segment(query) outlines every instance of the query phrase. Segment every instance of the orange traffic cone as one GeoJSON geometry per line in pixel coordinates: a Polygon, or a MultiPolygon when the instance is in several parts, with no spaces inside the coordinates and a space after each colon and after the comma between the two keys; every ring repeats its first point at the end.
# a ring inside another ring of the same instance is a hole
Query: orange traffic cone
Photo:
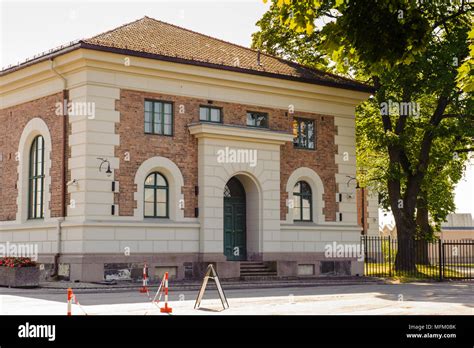
{"type": "Polygon", "coordinates": [[[71,316],[72,314],[72,301],[73,295],[72,288],[68,288],[67,291],[67,316],[71,316]]]}
{"type": "Polygon", "coordinates": [[[148,286],[147,269],[147,265],[145,261],[143,269],[143,284],[141,288],[140,289],[140,293],[148,293],[149,290],[148,289],[147,284],[148,286]]]}
{"type": "Polygon", "coordinates": [[[170,313],[172,312],[172,308],[170,307],[168,307],[168,272],[165,272],[164,276],[164,280],[165,286],[164,285],[165,303],[165,307],[161,308],[160,307],[160,312],[163,313],[170,313]]]}

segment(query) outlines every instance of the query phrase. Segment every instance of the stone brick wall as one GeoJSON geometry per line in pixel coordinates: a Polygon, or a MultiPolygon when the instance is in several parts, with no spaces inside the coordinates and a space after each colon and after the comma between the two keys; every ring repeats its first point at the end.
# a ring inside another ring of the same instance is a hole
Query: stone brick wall
{"type": "Polygon", "coordinates": [[[63,154],[63,140],[65,136],[63,129],[66,119],[62,116],[58,116],[55,114],[57,102],[62,102],[63,98],[63,92],[52,95],[11,107],[0,110],[0,221],[4,221],[15,220],[17,211],[17,199],[18,191],[16,186],[18,178],[16,155],[18,148],[21,135],[26,124],[32,119],[38,117],[42,119],[47,125],[51,134],[52,144],[52,149],[51,158],[52,164],[50,172],[51,178],[51,185],[50,189],[51,195],[50,207],[51,211],[51,217],[57,217],[62,216],[62,185],[64,184],[62,178],[62,169],[66,164],[63,154]]]}
{"type": "MultiPolygon", "coordinates": [[[[199,105],[208,105],[208,100],[126,90],[121,90],[120,100],[116,104],[116,110],[120,112],[120,121],[117,125],[116,131],[120,136],[120,145],[116,147],[115,155],[120,159],[120,167],[116,172],[116,179],[120,184],[120,192],[116,194],[116,202],[119,206],[120,216],[132,216],[136,203],[134,199],[134,193],[137,189],[134,183],[135,174],[140,165],[147,159],[154,156],[161,156],[169,158],[179,167],[183,175],[185,184],[183,191],[185,202],[184,217],[194,217],[194,208],[198,205],[194,187],[198,184],[197,171],[197,140],[189,133],[187,125],[199,121],[199,105]],[[174,120],[173,137],[168,136],[148,134],[144,134],[144,99],[153,99],[173,102],[174,120]],[[129,153],[130,161],[124,161],[125,153],[129,153]]],[[[286,183],[288,178],[295,169],[303,166],[311,168],[319,174],[325,186],[325,215],[327,221],[334,221],[337,207],[335,200],[336,185],[335,176],[337,169],[335,158],[336,146],[333,141],[336,131],[333,117],[306,113],[295,112],[294,116],[316,119],[316,128],[317,146],[316,150],[306,150],[294,149],[290,142],[282,148],[281,159],[281,220],[285,219],[287,210],[286,205],[286,183]]],[[[223,124],[246,126],[246,111],[265,112],[269,114],[269,129],[279,131],[292,132],[293,115],[288,115],[287,110],[264,108],[216,101],[212,101],[213,106],[222,107],[223,124]]]]}
{"type": "Polygon", "coordinates": [[[337,166],[335,162],[335,154],[337,150],[335,143],[335,136],[338,128],[334,125],[334,117],[313,114],[295,111],[287,120],[290,128],[293,121],[293,117],[299,117],[315,120],[316,136],[316,147],[314,150],[304,149],[297,149],[290,143],[285,144],[282,148],[281,153],[281,208],[280,212],[281,216],[281,220],[285,220],[288,209],[286,202],[287,197],[286,188],[287,181],[292,172],[301,167],[307,167],[313,169],[320,177],[324,185],[324,200],[325,204],[324,211],[326,221],[335,221],[337,208],[335,197],[337,190],[335,175],[337,172],[337,166]]]}
{"type": "MultiPolygon", "coordinates": [[[[187,124],[199,121],[199,105],[208,104],[208,100],[140,92],[122,89],[121,96],[115,107],[122,115],[115,131],[120,135],[120,145],[116,147],[116,156],[120,158],[120,168],[116,171],[117,179],[120,183],[120,193],[116,194],[116,202],[119,206],[120,216],[131,216],[136,205],[133,194],[136,190],[134,183],[135,173],[142,162],[153,156],[164,156],[175,162],[184,176],[185,217],[194,217],[194,208],[198,206],[194,188],[197,184],[197,140],[188,133],[187,124]],[[174,137],[144,134],[144,102],[147,98],[174,102],[174,137]],[[130,155],[130,161],[123,160],[127,151],[130,155]]],[[[1,155],[0,168],[0,221],[14,220],[17,208],[16,203],[17,192],[16,185],[18,178],[15,156],[22,131],[27,122],[34,117],[42,117],[50,130],[52,141],[51,196],[51,217],[62,216],[61,199],[62,185],[61,172],[64,161],[62,157],[63,126],[61,117],[55,114],[55,104],[63,99],[63,93],[53,95],[12,107],[0,110],[0,151],[1,155]]],[[[294,149],[292,144],[288,143],[281,149],[281,220],[286,219],[286,181],[293,171],[302,166],[311,168],[319,174],[325,186],[325,215],[327,221],[334,221],[337,207],[334,197],[337,190],[334,176],[337,170],[334,154],[337,150],[334,141],[336,130],[333,117],[299,112],[289,115],[286,110],[265,108],[213,101],[212,105],[223,108],[223,124],[246,126],[246,111],[268,112],[269,116],[269,127],[273,130],[291,132],[293,116],[314,119],[316,123],[316,150],[294,149]]]]}
{"type": "Polygon", "coordinates": [[[197,205],[197,198],[195,194],[195,186],[197,186],[197,140],[188,133],[187,124],[198,121],[199,115],[199,105],[208,101],[200,100],[191,100],[187,98],[126,90],[121,90],[120,100],[116,104],[116,110],[120,112],[120,122],[116,126],[116,131],[120,136],[120,145],[116,147],[115,156],[120,159],[120,168],[114,172],[120,186],[120,192],[116,194],[116,202],[119,206],[120,216],[132,216],[137,205],[134,199],[134,193],[137,189],[134,183],[135,174],[142,163],[150,157],[159,156],[168,158],[178,166],[183,176],[185,184],[183,191],[185,202],[184,217],[194,217],[194,209],[197,205]],[[154,99],[173,102],[173,114],[173,136],[156,135],[144,133],[144,99],[154,99]],[[179,113],[180,105],[184,105],[184,113],[179,113]],[[125,161],[125,154],[129,153],[130,161],[125,161]]]}

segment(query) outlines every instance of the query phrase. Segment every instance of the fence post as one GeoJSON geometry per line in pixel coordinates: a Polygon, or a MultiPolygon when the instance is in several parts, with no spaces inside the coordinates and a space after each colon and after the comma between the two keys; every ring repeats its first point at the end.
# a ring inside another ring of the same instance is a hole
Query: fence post
{"type": "Polygon", "coordinates": [[[392,275],[392,265],[391,258],[391,237],[389,234],[388,239],[388,248],[389,260],[388,264],[389,270],[389,277],[393,276],[392,275]]]}
{"type": "Polygon", "coordinates": [[[439,278],[441,282],[443,279],[443,248],[442,241],[440,238],[438,241],[438,245],[439,263],[439,278]]]}
{"type": "Polygon", "coordinates": [[[364,243],[365,257],[364,261],[365,271],[365,275],[368,275],[369,273],[369,267],[368,256],[369,258],[368,249],[368,236],[366,235],[367,236],[363,236],[364,243]]]}

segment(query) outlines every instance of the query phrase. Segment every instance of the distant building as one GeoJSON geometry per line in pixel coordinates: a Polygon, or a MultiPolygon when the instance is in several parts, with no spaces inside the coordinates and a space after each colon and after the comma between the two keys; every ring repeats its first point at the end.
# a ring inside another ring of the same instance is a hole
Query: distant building
{"type": "Polygon", "coordinates": [[[465,213],[463,214],[449,214],[446,222],[442,224],[440,235],[440,238],[444,240],[474,240],[474,222],[471,213],[465,213]]]}
{"type": "Polygon", "coordinates": [[[397,238],[397,229],[395,224],[389,224],[391,223],[380,226],[379,227],[379,235],[383,237],[387,237],[389,236],[393,238],[397,238]]]}

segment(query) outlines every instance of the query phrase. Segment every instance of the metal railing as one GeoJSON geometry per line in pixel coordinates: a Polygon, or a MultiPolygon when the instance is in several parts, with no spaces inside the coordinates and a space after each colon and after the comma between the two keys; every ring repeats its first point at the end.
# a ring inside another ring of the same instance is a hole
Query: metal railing
{"type": "Polygon", "coordinates": [[[379,277],[396,277],[400,276],[418,278],[436,279],[440,280],[447,279],[471,280],[474,279],[474,240],[435,240],[431,241],[421,240],[398,240],[390,237],[370,236],[362,236],[361,241],[365,253],[364,264],[365,275],[379,277]]]}

